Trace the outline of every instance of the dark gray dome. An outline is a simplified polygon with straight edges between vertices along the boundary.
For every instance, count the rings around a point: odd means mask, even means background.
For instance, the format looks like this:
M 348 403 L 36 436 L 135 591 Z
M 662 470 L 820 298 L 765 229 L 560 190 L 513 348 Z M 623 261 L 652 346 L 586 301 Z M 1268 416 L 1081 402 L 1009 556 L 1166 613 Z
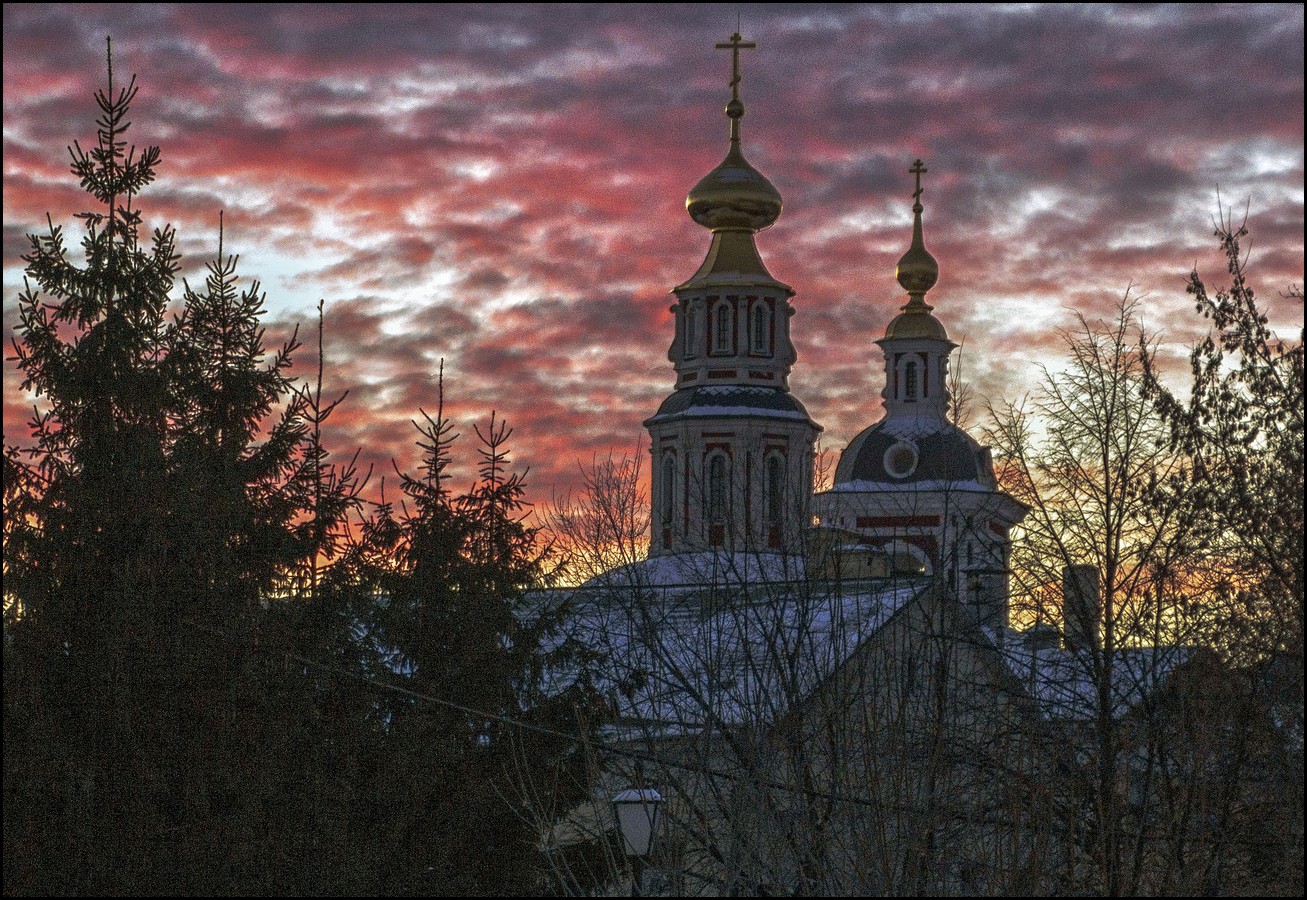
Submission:
M 975 482 L 992 488 L 995 484 L 990 452 L 960 429 L 950 425 L 935 433 L 904 439 L 884 430 L 885 423 L 881 422 L 857 435 L 842 454 L 835 473 L 835 485 L 863 481 L 876 483 L 905 484 L 936 481 L 949 482 Z
M 773 388 L 728 385 L 716 386 L 710 385 L 677 390 L 665 399 L 654 416 L 645 422 L 644 426 L 679 418 L 719 418 L 737 416 L 764 417 L 806 422 L 816 428 L 803 404 L 788 392 Z

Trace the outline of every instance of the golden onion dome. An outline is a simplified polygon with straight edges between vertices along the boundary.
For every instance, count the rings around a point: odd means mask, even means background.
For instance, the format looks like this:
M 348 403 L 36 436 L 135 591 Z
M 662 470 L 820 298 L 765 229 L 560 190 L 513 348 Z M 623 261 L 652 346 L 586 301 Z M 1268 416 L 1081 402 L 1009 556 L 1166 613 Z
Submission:
M 909 295 L 909 301 L 901 310 L 901 314 L 891 321 L 886 333 L 886 338 L 913 338 L 948 339 L 941 323 L 931 315 L 931 307 L 924 302 L 924 295 L 938 282 L 939 264 L 924 246 L 922 217 L 923 209 L 920 199 L 922 192 L 921 175 L 927 171 L 919 158 L 909 171 L 916 176 L 913 211 L 914 215 L 913 236 L 910 248 L 900 259 L 896 268 L 896 280 Z
M 725 159 L 697 183 L 688 194 L 686 203 L 688 213 L 695 222 L 711 230 L 733 229 L 761 230 L 773 224 L 779 216 L 782 208 L 782 197 L 769 180 L 748 163 L 741 150 L 740 121 L 745 113 L 745 107 L 739 96 L 740 74 L 739 49 L 753 48 L 757 44 L 743 41 L 737 31 L 728 42 L 716 44 L 718 49 L 731 49 L 733 53 L 732 97 L 724 111 L 730 122 L 730 146 Z
M 725 159 L 694 186 L 687 196 L 687 211 L 695 222 L 708 229 L 741 228 L 757 231 L 768 227 L 776 221 L 782 211 L 782 197 L 770 181 L 747 162 L 740 149 L 738 140 L 733 140 Z
M 915 215 L 913 241 L 911 246 L 898 262 L 896 269 L 896 281 L 911 295 L 923 295 L 931 289 L 938 280 L 939 268 L 937 261 L 925 248 L 922 238 L 922 206 L 918 202 L 913 209 Z

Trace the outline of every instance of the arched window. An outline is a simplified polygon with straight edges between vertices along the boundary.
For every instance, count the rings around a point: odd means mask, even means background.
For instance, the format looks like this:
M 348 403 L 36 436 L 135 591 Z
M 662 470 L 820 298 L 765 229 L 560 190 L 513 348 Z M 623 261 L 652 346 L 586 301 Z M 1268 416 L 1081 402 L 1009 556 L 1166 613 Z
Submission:
M 753 305 L 751 319 L 751 351 L 758 354 L 765 354 L 770 353 L 768 304 L 764 301 L 758 301 Z
M 662 495 L 663 527 L 670 527 L 674 517 L 675 479 L 675 470 L 674 457 L 670 454 L 664 457 L 663 463 L 661 491 Z
M 707 477 L 707 518 L 710 524 L 718 524 L 724 522 L 726 517 L 729 486 L 726 455 L 717 453 L 709 458 Z
M 701 340 L 700 336 L 702 332 L 701 323 L 702 313 L 699 302 L 690 302 L 684 314 L 685 318 L 685 337 L 684 356 L 688 358 L 697 356 Z
M 889 556 L 889 575 L 896 576 L 907 576 L 928 575 L 932 572 L 929 558 L 925 552 L 916 546 L 900 541 L 895 541 L 883 549 Z
M 917 400 L 918 383 L 917 364 L 915 361 L 908 361 L 904 367 L 904 399 L 910 401 Z
M 732 307 L 728 302 L 723 300 L 713 310 L 714 321 L 713 349 L 714 353 L 730 353 L 732 349 Z
M 783 460 L 779 454 L 773 454 L 768 458 L 766 470 L 766 498 L 765 507 L 768 525 L 772 527 L 779 527 L 782 523 L 784 505 L 785 477 Z

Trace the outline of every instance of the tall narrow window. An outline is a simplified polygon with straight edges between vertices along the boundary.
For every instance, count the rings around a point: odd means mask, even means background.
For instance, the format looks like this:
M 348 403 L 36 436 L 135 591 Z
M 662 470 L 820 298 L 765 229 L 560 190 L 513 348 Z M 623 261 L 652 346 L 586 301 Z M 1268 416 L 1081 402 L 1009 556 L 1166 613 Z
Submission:
M 913 361 L 908 361 L 904 367 L 904 399 L 911 401 L 917 399 L 918 384 L 917 371 L 917 364 Z
M 726 458 L 723 454 L 717 453 L 711 457 L 708 466 L 707 489 L 707 513 L 708 521 L 712 524 L 717 524 L 723 522 L 726 516 L 728 493 L 728 480 Z
M 768 307 L 766 301 L 759 301 L 753 306 L 751 320 L 751 348 L 754 353 L 761 354 L 769 354 L 769 327 Z
M 713 348 L 715 353 L 730 353 L 732 349 L 732 307 L 728 302 L 722 301 L 714 308 L 714 323 Z
M 684 356 L 688 358 L 697 356 L 701 339 L 701 311 L 699 302 L 690 302 L 685 312 L 685 337 Z
M 661 491 L 662 495 L 663 527 L 670 527 L 674 516 L 675 480 L 675 471 L 674 458 L 670 455 L 664 457 L 663 466 Z
M 766 474 L 766 487 L 767 491 L 766 504 L 767 524 L 775 528 L 782 524 L 785 485 L 783 459 L 778 455 L 773 455 L 768 459 Z

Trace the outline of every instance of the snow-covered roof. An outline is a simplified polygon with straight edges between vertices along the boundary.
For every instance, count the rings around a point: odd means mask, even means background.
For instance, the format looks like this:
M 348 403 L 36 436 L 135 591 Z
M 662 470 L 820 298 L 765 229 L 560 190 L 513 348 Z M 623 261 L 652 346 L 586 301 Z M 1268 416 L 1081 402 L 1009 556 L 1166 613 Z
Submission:
M 832 485 L 824 494 L 865 492 L 892 493 L 954 492 L 994 493 L 993 487 L 984 485 L 974 480 L 949 481 L 945 480 L 932 480 L 899 484 L 866 480 L 855 480 Z
M 1094 717 L 1098 706 L 1098 683 L 1093 654 L 1086 650 L 1073 651 L 1057 647 L 1031 647 L 1016 634 L 1016 639 L 1005 642 L 1002 651 L 1005 662 L 1036 702 L 1044 718 L 1082 720 Z M 1179 646 L 1150 647 L 1118 648 L 1111 656 L 1110 665 L 1103 670 L 1109 682 L 1113 718 L 1120 718 L 1150 695 L 1176 668 L 1193 657 L 1193 649 Z
M 655 557 L 610 572 L 569 593 L 572 616 L 565 635 L 603 654 L 608 661 L 604 687 L 617 702 L 618 735 L 637 727 L 644 736 L 651 728 L 665 736 L 697 733 L 726 725 L 764 725 L 778 720 L 806 698 L 906 603 L 930 588 L 928 578 L 875 579 L 838 585 L 806 580 L 802 558 L 773 553 L 737 554 L 713 551 Z M 982 628 L 1006 665 L 1046 719 L 1083 720 L 1093 717 L 1098 699 L 1092 656 L 1088 652 L 1035 646 L 1013 631 L 1000 635 Z M 1113 653 L 1110 677 L 1114 717 L 1122 716 L 1148 696 L 1193 653 L 1184 647 L 1131 647 Z
M 741 417 L 783 419 L 807 422 L 820 429 L 811 419 L 802 403 L 785 389 L 747 385 L 704 385 L 676 390 L 663 401 L 655 415 L 644 422 L 646 427 L 652 424 L 681 419 L 714 419 L 726 417 Z
M 764 583 L 770 585 L 804 581 L 806 572 L 804 556 L 771 552 L 734 553 L 721 550 L 704 551 L 659 555 L 611 570 L 593 579 L 583 586 L 582 590 L 640 587 L 657 587 L 661 588 L 745 585 Z
M 774 723 L 803 700 L 901 607 L 924 588 L 923 580 L 875 580 L 833 591 L 824 586 L 742 575 L 770 569 L 790 574 L 793 559 L 770 553 L 715 561 L 696 553 L 693 558 L 662 557 L 651 560 L 624 581 L 617 577 L 576 590 L 572 637 L 606 654 L 611 662 L 610 690 L 618 704 L 618 735 L 629 728 L 654 729 L 666 736 L 697 733 L 720 726 Z M 709 561 L 717 567 L 711 571 L 734 577 L 691 583 L 681 579 Z

